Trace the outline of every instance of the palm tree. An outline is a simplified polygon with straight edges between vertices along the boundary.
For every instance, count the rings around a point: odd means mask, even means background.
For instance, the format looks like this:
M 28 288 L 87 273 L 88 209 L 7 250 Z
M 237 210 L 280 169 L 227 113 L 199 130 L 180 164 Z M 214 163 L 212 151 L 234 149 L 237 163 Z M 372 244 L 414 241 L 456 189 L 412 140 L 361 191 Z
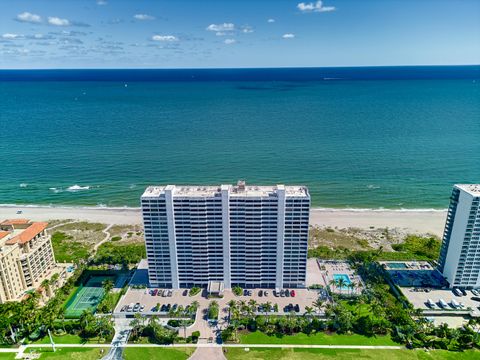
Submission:
M 304 316 L 308 318 L 312 318 L 311 317 L 313 314 L 313 308 L 308 306 L 307 307 L 306 305 L 305 310 Z
M 344 278 L 340 278 L 336 281 L 337 287 L 338 288 L 339 288 L 341 293 L 342 293 L 344 288 L 346 287 L 347 283 Z
M 200 304 L 199 303 L 197 300 L 193 301 L 191 304 L 191 308 L 193 313 L 197 313 L 196 312 Z
M 62 328 L 65 333 L 66 333 L 65 324 L 65 309 L 62 305 L 57 311 L 57 315 L 58 319 L 62 321 Z
M 355 288 L 356 290 L 357 284 L 354 282 L 352 282 L 347 285 L 349 290 L 350 290 L 350 295 L 353 295 Z
M 87 328 L 92 323 L 95 318 L 91 310 L 84 310 L 81 315 L 80 318 L 80 323 L 83 329 Z
M 179 323 L 180 327 L 183 327 L 184 333 L 184 338 L 186 339 L 187 335 L 186 337 L 186 328 L 189 324 L 189 320 L 185 319 L 181 319 L 180 321 L 179 319 Z
M 54 273 L 56 274 L 52 275 L 50 282 L 56 289 L 58 286 L 59 275 L 58 273 Z
M 319 312 L 322 308 L 325 302 L 325 301 L 319 298 L 313 302 L 313 306 L 317 308 Z
M 256 312 L 258 304 L 256 300 L 252 299 L 250 301 L 249 299 L 248 306 L 249 306 L 251 315 L 252 315 Z
M 264 305 L 265 314 L 267 314 L 271 311 L 272 307 L 272 306 L 271 302 L 267 301 Z M 267 323 L 268 321 L 268 316 L 267 318 Z
M 108 279 L 102 282 L 102 286 L 105 292 L 105 293 L 109 293 L 113 288 L 114 284 L 112 280 Z
M 230 320 L 233 310 L 235 309 L 237 304 L 235 300 L 231 300 L 227 303 L 228 307 L 228 316 L 229 320 Z
M 238 304 L 239 306 L 240 312 L 243 314 L 241 315 L 246 315 L 248 311 L 248 307 L 245 301 L 244 300 L 240 300 Z
M 329 281 L 329 285 L 333 287 L 335 289 L 336 289 L 337 283 L 338 282 L 334 279 L 333 279 Z

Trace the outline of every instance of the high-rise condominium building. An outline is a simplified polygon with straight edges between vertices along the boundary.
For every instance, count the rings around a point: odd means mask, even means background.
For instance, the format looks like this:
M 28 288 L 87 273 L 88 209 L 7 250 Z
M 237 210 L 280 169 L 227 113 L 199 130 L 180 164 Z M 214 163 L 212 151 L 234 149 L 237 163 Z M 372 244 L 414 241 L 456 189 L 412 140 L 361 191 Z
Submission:
M 300 186 L 245 186 L 245 182 L 240 182 L 235 186 L 228 185 L 214 186 L 177 186 L 173 185 L 148 187 L 141 198 L 149 272 L 149 280 L 152 287 L 184 288 L 194 286 L 206 286 L 209 281 L 220 282 L 228 289 L 235 285 L 246 287 L 290 288 L 305 287 L 310 198 L 307 188 Z
M 14 219 L 12 220 L 6 220 L 0 223 L 0 303 L 12 300 L 17 300 L 28 290 L 38 287 L 44 279 L 49 276 L 56 265 L 50 238 L 46 232 L 47 223 L 43 222 L 31 222 L 26 219 Z
M 466 184 L 454 186 L 451 196 L 443 238 L 438 268 L 447 279 L 451 287 L 472 288 L 480 286 L 480 185 Z

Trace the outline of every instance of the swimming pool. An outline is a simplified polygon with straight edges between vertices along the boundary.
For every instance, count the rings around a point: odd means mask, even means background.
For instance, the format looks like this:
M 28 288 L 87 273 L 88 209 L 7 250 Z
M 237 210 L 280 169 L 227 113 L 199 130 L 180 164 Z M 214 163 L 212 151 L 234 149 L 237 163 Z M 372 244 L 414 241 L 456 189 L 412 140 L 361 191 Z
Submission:
M 347 286 L 351 284 L 351 281 L 348 275 L 346 274 L 335 274 L 334 273 L 333 278 L 337 283 L 340 279 L 343 279 L 345 285 L 341 287 L 335 286 L 336 289 L 343 290 L 349 290 L 349 286 Z
M 407 269 L 407 267 L 405 263 L 387 263 L 388 267 L 392 269 Z

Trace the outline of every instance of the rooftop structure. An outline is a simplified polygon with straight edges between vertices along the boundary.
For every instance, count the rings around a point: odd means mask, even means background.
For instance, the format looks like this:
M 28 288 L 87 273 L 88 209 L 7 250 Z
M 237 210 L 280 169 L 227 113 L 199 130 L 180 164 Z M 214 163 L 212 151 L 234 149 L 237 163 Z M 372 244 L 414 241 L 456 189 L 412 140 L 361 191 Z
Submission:
M 455 187 L 464 191 L 467 193 L 468 193 L 473 196 L 480 196 L 480 184 L 456 184 Z
M 274 196 L 279 188 L 284 189 L 287 196 L 292 196 L 309 197 L 307 187 L 301 186 L 286 186 L 282 185 L 270 186 L 246 186 L 245 183 L 238 182 L 236 186 L 227 185 L 215 186 L 189 186 L 179 185 L 175 186 L 171 185 L 165 186 L 152 186 L 148 187 L 142 196 L 142 198 L 158 197 L 164 195 L 166 189 L 175 189 L 175 196 L 184 197 L 220 197 L 221 195 L 222 188 L 229 190 L 230 196 L 247 197 L 265 197 Z

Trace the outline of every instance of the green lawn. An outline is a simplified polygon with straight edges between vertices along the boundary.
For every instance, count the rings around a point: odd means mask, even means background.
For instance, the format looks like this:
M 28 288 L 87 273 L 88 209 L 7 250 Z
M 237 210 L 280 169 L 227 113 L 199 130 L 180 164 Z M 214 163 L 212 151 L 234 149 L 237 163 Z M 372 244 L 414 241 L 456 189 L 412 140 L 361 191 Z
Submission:
M 40 359 L 49 359 L 54 358 L 64 360 L 96 360 L 100 359 L 108 352 L 108 348 L 103 349 L 97 348 L 57 348 L 56 352 L 54 352 L 49 348 L 39 348 L 34 350 L 28 349 L 34 351 L 41 353 Z
M 3 360 L 8 360 L 12 359 L 13 360 L 15 357 L 16 353 L 6 353 L 0 352 L 0 359 Z
M 250 348 L 248 352 L 241 348 L 228 348 L 226 354 L 227 360 L 311 360 L 323 360 L 327 359 L 344 360 L 358 359 L 365 360 L 375 360 L 379 359 L 398 360 L 451 360 L 458 359 L 467 360 L 480 359 L 480 351 L 470 351 L 459 353 L 440 350 L 426 352 L 423 350 L 381 350 L 347 349 L 286 349 Z
M 98 338 L 94 338 L 86 340 L 76 335 L 66 334 L 61 336 L 57 336 L 53 335 L 53 339 L 56 344 L 73 344 L 94 343 L 99 343 Z M 50 338 L 47 336 L 44 337 L 32 343 L 37 344 L 50 344 Z
M 294 335 L 276 336 L 270 336 L 258 331 L 253 333 L 240 334 L 240 342 L 246 344 L 312 344 L 351 345 L 394 345 L 398 346 L 399 344 L 394 342 L 389 336 L 368 337 L 356 334 L 350 335 L 343 335 L 337 334 L 329 335 L 322 332 L 311 335 L 300 333 Z
M 189 358 L 191 354 L 195 351 L 195 348 L 130 348 L 125 348 L 123 353 L 124 357 L 124 360 L 149 359 L 150 360 L 184 360 Z

